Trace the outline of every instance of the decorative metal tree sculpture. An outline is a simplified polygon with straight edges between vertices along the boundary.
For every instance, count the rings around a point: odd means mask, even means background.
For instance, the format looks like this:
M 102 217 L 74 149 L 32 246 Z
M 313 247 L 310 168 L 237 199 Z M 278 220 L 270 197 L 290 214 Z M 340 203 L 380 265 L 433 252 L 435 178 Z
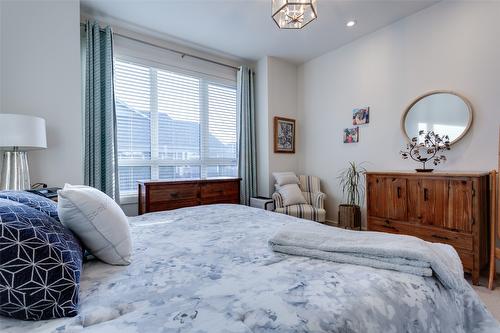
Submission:
M 448 135 L 441 136 L 431 131 L 427 132 L 420 130 L 418 136 L 412 138 L 410 143 L 407 144 L 406 151 L 399 152 L 404 160 L 410 158 L 423 164 L 423 169 L 416 169 L 417 172 L 432 172 L 434 169 L 426 169 L 426 163 L 432 161 L 435 166 L 446 161 L 446 156 L 441 153 L 450 149 L 450 143 Z

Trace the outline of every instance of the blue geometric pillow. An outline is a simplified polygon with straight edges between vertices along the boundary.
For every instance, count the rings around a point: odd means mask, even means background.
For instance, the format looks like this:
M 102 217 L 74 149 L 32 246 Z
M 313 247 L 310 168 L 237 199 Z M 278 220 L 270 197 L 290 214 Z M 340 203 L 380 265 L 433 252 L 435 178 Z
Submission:
M 40 195 L 25 191 L 0 191 L 0 199 L 5 199 L 21 203 L 47 214 L 51 217 L 55 219 L 60 222 L 57 209 L 57 203 Z M 96 259 L 89 251 L 85 251 L 83 256 L 84 262 L 90 261 Z
M 24 191 L 0 191 L 0 199 L 5 199 L 21 203 L 38 210 L 47 214 L 58 221 L 60 221 L 58 215 L 57 209 L 57 205 L 55 202 L 40 195 Z
M 0 198 L 0 315 L 26 320 L 42 320 L 63 317 L 71 317 L 77 315 L 79 296 L 79 283 L 82 270 L 82 249 L 78 241 L 69 230 L 60 223 L 48 215 L 26 205 Z

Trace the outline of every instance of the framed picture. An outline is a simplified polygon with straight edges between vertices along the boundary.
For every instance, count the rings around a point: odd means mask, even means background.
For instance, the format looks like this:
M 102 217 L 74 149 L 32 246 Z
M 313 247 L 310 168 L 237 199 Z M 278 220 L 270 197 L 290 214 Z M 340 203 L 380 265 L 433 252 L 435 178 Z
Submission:
M 344 129 L 343 140 L 344 143 L 355 143 L 359 142 L 359 127 L 356 127 L 352 128 L 348 128 Z
M 274 153 L 295 153 L 295 120 L 293 119 L 278 117 L 274 117 Z
M 353 109 L 353 125 L 357 125 L 368 124 L 369 122 L 369 107 L 367 107 L 363 108 Z

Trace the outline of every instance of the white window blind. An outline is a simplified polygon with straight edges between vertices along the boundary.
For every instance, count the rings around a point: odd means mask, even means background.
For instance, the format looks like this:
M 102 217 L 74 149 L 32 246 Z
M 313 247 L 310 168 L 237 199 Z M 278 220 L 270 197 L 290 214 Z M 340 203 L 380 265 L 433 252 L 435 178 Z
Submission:
M 152 179 L 175 179 L 204 178 L 237 175 L 236 101 L 236 90 L 235 83 L 202 74 L 152 67 L 120 59 L 115 59 L 115 90 L 117 119 L 119 178 L 121 194 L 125 196 L 137 193 L 137 180 Z

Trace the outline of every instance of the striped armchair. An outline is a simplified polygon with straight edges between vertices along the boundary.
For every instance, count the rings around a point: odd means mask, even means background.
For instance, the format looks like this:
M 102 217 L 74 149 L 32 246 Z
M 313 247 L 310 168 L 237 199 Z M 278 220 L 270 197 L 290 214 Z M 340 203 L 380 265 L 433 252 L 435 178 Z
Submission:
M 319 222 L 325 222 L 326 218 L 326 212 L 324 208 L 324 202 L 326 195 L 320 191 L 320 178 L 313 176 L 300 175 L 299 178 L 300 183 L 299 186 L 308 204 L 301 204 L 286 206 L 283 205 L 283 200 L 279 192 L 275 192 L 272 196 L 275 206 L 275 212 L 286 214 L 300 218 L 307 219 Z

